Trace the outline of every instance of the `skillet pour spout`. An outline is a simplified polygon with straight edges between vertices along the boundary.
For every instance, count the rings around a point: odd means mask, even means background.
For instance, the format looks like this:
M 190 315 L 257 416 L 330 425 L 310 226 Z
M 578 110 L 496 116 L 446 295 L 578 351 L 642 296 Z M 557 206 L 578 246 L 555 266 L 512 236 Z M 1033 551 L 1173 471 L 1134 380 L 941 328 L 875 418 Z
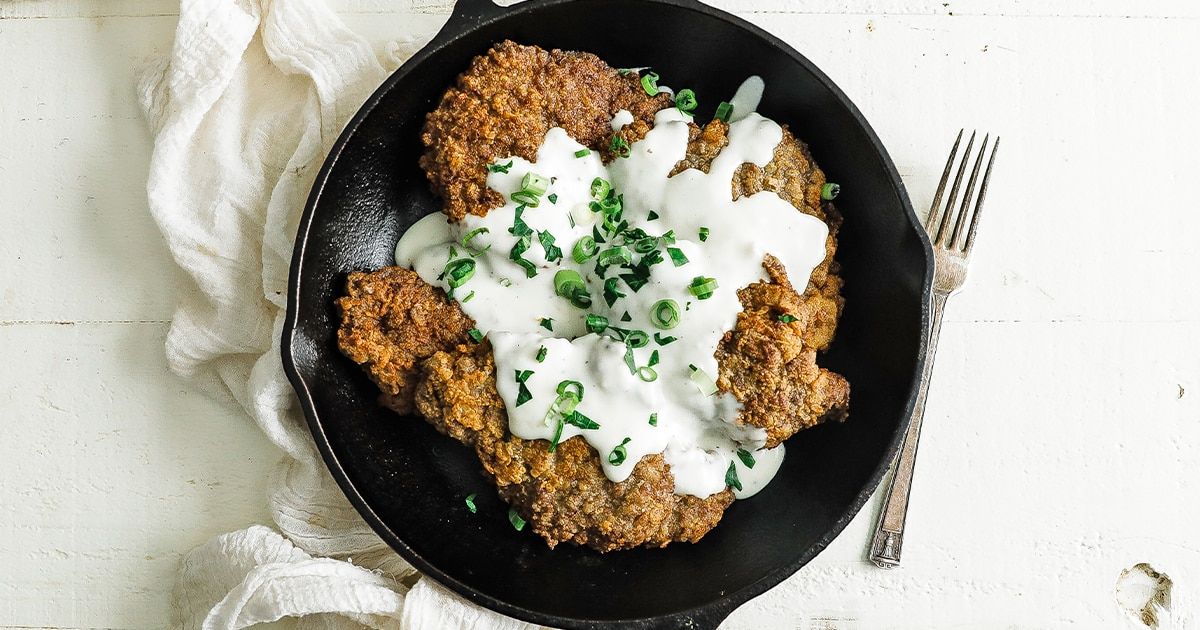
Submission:
M 388 78 L 347 125 L 318 175 L 301 220 L 292 262 L 282 359 L 322 457 L 347 497 L 378 535 L 419 570 L 471 601 L 516 618 L 557 628 L 715 629 L 733 609 L 792 575 L 824 548 L 866 503 L 893 458 L 913 404 L 925 341 L 932 265 L 931 252 L 891 159 L 859 110 L 826 75 L 783 41 L 740 19 L 692 0 L 533 0 L 503 9 L 486 0 L 459 0 L 449 21 L 430 43 Z M 788 455 L 774 481 L 756 497 L 733 504 L 720 525 L 698 543 L 607 553 L 563 545 L 551 551 L 534 533 L 514 531 L 473 453 L 418 418 L 399 418 L 376 403 L 377 389 L 337 348 L 338 317 L 332 302 L 344 292 L 347 273 L 389 266 L 398 237 L 419 218 L 441 209 L 418 165 L 423 119 L 473 58 L 505 38 L 539 47 L 593 52 L 614 67 L 652 67 L 667 85 L 693 88 L 701 103 L 694 114 L 704 122 L 749 74 L 762 76 L 767 87 L 759 110 L 804 140 L 830 179 L 843 186 L 837 204 L 844 217 L 838 255 L 846 303 L 835 342 L 822 363 L 851 381 L 850 419 L 804 431 L 787 443 Z M 476 493 L 477 514 L 464 509 L 463 497 Z

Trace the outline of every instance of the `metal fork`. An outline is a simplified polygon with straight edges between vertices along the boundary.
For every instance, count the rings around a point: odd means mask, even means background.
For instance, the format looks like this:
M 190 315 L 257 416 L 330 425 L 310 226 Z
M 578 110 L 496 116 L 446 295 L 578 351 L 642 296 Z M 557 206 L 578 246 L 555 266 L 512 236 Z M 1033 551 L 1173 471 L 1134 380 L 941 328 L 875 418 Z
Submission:
M 976 184 L 988 146 L 988 135 L 982 140 L 961 204 L 956 211 L 954 207 L 967 165 L 971 160 L 976 134 L 972 133 L 954 179 L 944 211 L 941 203 L 963 135 L 960 129 L 949 156 L 925 224 L 935 255 L 935 269 L 928 344 L 917 398 L 874 534 L 869 555 L 872 562 L 882 568 L 892 568 L 899 565 L 917 449 L 944 309 L 948 298 L 959 290 L 965 280 L 968 263 L 1000 138 L 994 141 L 977 197 L 973 199 Z M 963 230 L 969 215 L 969 224 L 964 237 Z

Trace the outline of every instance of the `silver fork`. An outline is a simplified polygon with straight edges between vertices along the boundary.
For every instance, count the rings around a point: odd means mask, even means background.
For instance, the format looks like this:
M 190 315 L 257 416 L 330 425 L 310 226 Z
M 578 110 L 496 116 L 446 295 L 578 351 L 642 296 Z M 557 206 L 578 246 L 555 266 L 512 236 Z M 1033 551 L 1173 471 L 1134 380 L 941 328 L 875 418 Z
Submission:
M 957 171 L 944 211 L 941 204 L 963 134 L 961 129 L 952 149 L 933 200 L 925 225 L 935 253 L 935 269 L 928 344 L 917 398 L 874 534 L 869 555 L 872 562 L 883 569 L 899 566 L 917 449 L 944 309 L 948 298 L 959 290 L 965 280 L 968 263 L 1000 138 L 994 141 L 977 197 L 973 199 L 975 187 L 988 146 L 988 135 L 981 144 L 961 204 L 956 211 L 954 206 L 975 142 L 975 131 L 971 135 Z M 964 238 L 963 231 L 969 216 L 969 225 Z

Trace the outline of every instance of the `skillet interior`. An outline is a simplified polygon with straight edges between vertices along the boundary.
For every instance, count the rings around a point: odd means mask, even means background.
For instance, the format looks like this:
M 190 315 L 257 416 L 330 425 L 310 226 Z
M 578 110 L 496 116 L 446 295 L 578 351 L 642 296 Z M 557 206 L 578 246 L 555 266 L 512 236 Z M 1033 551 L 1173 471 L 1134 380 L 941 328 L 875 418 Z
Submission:
M 919 369 L 923 314 L 931 263 L 905 193 L 889 157 L 854 107 L 829 80 L 783 43 L 738 19 L 687 0 L 536 0 L 504 10 L 467 0 L 436 39 L 385 83 L 349 125 L 318 178 L 297 238 L 283 357 L 324 457 L 343 489 L 381 536 L 421 569 L 473 600 L 518 617 L 561 627 L 605 627 L 632 620 L 639 627 L 714 626 L 735 606 L 779 582 L 813 557 L 845 526 L 876 486 L 897 445 Z M 514 532 L 472 452 L 417 418 L 402 419 L 376 405 L 377 388 L 336 349 L 334 304 L 348 272 L 388 265 L 398 236 L 419 217 L 439 209 L 417 164 L 423 117 L 473 57 L 506 37 L 526 44 L 594 52 L 614 67 L 652 65 L 668 85 L 694 88 L 701 100 L 697 120 L 708 120 L 718 100 L 729 97 L 748 73 L 762 75 L 768 88 L 759 111 L 790 126 L 808 144 L 830 180 L 844 184 L 837 204 L 846 218 L 838 255 L 845 281 L 846 308 L 834 345 L 822 363 L 847 377 L 852 386 L 850 421 L 803 432 L 788 442 L 789 456 L 775 481 L 755 499 L 734 503 L 720 525 L 698 544 L 601 554 L 564 545 L 551 552 L 535 534 Z M 477 492 L 478 515 L 466 511 L 463 497 Z

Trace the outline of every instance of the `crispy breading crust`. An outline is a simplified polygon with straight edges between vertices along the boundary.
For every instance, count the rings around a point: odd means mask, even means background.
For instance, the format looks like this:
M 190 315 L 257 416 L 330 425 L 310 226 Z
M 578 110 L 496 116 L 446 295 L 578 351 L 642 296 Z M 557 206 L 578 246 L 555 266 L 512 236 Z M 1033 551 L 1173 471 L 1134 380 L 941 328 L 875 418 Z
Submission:
M 472 343 L 466 333 L 474 324 L 441 290 L 428 286 L 412 271 L 391 267 L 369 274 L 351 274 L 346 295 L 337 302 L 344 318 L 338 341 L 346 355 L 363 366 L 384 393 L 383 403 L 403 415 L 418 410 L 441 432 L 473 447 L 499 492 L 552 547 L 565 541 L 605 551 L 643 546 L 660 547 L 674 541 L 696 541 L 716 525 L 733 499 L 729 489 L 704 499 L 673 494 L 674 480 L 661 454 L 642 458 L 627 481 L 615 484 L 604 476 L 597 453 L 580 436 L 564 442 L 551 454 L 545 440 L 522 440 L 509 435 L 506 409 L 495 387 L 495 367 L 489 343 Z M 583 143 L 599 149 L 609 161 L 610 116 L 621 108 L 633 110 L 636 120 L 617 133 L 631 144 L 645 135 L 656 110 L 669 104 L 660 98 L 647 99 L 634 79 L 621 77 L 592 55 L 546 51 L 504 42 L 476 61 L 428 119 L 424 139 L 429 149 L 421 162 L 451 217 L 485 213 L 503 201 L 485 186 L 485 165 L 498 156 L 519 155 L 532 159 L 547 129 L 561 125 Z M 744 309 L 716 350 L 719 389 L 733 394 L 744 405 L 738 422 L 766 429 L 769 447 L 822 420 L 844 420 L 850 391 L 845 379 L 816 365 L 816 353 L 829 347 L 842 306 L 841 281 L 833 258 L 840 218 L 831 204 L 819 200 L 824 177 L 804 145 L 786 132 L 767 166 L 742 165 L 731 182 L 734 197 L 769 190 L 831 226 L 824 257 L 802 294 L 794 290 L 780 261 L 768 255 L 763 263 L 769 279 L 743 288 L 737 293 Z M 675 169 L 706 168 L 727 143 L 728 126 L 716 120 L 702 128 L 693 125 L 686 156 Z M 584 90 L 563 89 L 564 82 L 588 87 Z M 778 321 L 783 313 L 797 318 L 792 322 Z
M 444 94 L 438 107 L 427 116 L 421 139 L 427 149 L 420 161 L 435 193 L 445 201 L 444 212 L 456 221 L 468 214 L 482 215 L 504 203 L 501 195 L 486 186 L 487 165 L 499 157 L 515 155 L 533 161 L 548 129 L 561 126 L 577 141 L 596 150 L 605 149 L 613 133 L 609 122 L 618 111 L 626 109 L 645 126 L 653 121 L 654 112 L 670 105 L 669 94 L 647 95 L 635 75 L 622 76 L 593 54 L 542 49 L 505 40 L 474 60 L 471 65 Z

